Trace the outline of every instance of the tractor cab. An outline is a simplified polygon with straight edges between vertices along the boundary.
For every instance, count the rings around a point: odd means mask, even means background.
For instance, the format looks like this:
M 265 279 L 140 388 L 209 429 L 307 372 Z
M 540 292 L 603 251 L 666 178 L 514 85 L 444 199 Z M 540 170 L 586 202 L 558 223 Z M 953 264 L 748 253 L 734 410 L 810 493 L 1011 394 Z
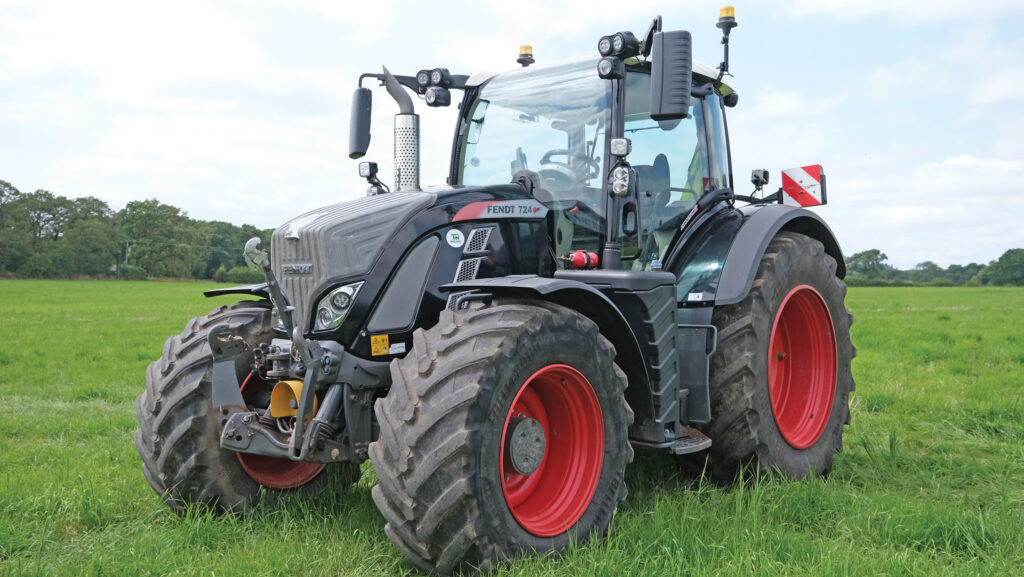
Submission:
M 532 195 L 554 212 L 551 237 L 560 268 L 574 268 L 570 254 L 580 250 L 601 255 L 609 242 L 620 247 L 618 267 L 640 271 L 659 268 L 682 222 L 702 195 L 731 186 L 729 152 L 724 121 L 723 96 L 736 94 L 731 86 L 716 79 L 714 69 L 695 64 L 690 98 L 685 113 L 657 120 L 651 114 L 652 62 L 635 57 L 624 59 L 624 78 L 601 78 L 598 68 L 605 59 L 590 57 L 516 70 L 478 80 L 470 77 L 453 153 L 450 183 L 473 187 L 508 181 L 527 183 Z M 626 175 L 624 191 L 614 192 L 616 173 Z M 613 139 L 627 147 L 626 154 L 612 154 Z

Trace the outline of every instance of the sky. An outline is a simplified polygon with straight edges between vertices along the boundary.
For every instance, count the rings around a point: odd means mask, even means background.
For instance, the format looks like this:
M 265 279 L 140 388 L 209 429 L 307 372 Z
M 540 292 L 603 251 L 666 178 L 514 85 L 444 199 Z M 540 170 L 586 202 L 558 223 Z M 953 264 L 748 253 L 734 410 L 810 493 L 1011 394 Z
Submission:
M 654 15 L 663 15 L 665 28 L 691 30 L 696 59 L 715 67 L 722 57 L 717 19 L 720 2 L 633 0 L 627 4 L 605 0 L 519 0 L 515 2 L 378 0 L 362 3 L 322 0 L 30 1 L 0 0 L 0 177 L 26 193 L 41 189 L 67 197 L 96 196 L 118 210 L 130 201 L 154 198 L 184 210 L 191 218 L 274 227 L 310 209 L 363 196 L 367 187 L 347 153 L 351 95 L 360 74 L 386 67 L 400 75 L 441 66 L 460 74 L 513 69 L 520 44 L 532 44 L 538 63 L 594 54 L 600 36 L 624 29 L 642 35 Z M 819 209 L 847 254 L 880 248 L 893 266 L 906 269 L 928 260 L 943 266 L 996 260 L 1006 249 L 1024 247 L 1024 228 L 1017 200 L 1024 190 L 1024 7 L 1022 0 L 789 0 L 734 3 L 738 24 L 730 39 L 730 67 L 740 98 L 728 116 L 736 190 L 748 194 L 751 169 L 771 170 L 770 190 L 779 185 L 782 169 L 821 163 L 828 178 L 829 205 Z M 429 109 L 420 100 L 423 185 L 445 183 L 456 108 Z M 384 182 L 391 182 L 393 102 L 382 89 L 374 89 L 373 137 L 367 159 L 379 162 Z

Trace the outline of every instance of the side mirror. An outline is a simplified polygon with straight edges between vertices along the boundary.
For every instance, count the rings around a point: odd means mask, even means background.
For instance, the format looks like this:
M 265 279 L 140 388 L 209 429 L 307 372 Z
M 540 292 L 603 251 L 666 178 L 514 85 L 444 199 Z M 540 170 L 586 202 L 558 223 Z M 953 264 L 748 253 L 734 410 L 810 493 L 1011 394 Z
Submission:
M 688 31 L 657 32 L 653 34 L 651 84 L 651 116 L 655 121 L 681 119 L 688 117 L 689 111 L 692 76 L 692 38 Z
M 349 158 L 356 159 L 363 157 L 367 151 L 371 137 L 370 130 L 372 103 L 372 91 L 368 88 L 358 88 L 353 92 L 350 126 L 349 151 Z

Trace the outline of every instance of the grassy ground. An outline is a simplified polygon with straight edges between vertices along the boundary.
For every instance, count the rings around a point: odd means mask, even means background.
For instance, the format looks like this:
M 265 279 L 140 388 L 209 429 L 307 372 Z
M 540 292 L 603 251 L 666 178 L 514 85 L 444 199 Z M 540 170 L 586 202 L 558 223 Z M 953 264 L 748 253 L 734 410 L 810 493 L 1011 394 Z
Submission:
M 677 472 L 670 460 L 659 453 L 642 452 L 627 473 L 630 496 L 617 512 L 613 536 L 599 543 L 570 551 L 563 559 L 526 559 L 502 571 L 509 575 L 985 575 L 1024 575 L 1024 289 L 941 288 L 862 288 L 851 290 L 847 303 L 855 313 L 854 341 L 860 351 L 853 367 L 858 389 L 852 401 L 852 422 L 830 479 L 799 483 L 759 480 L 723 488 Z M 210 301 L 200 296 L 203 285 L 179 283 L 0 281 L 0 575 L 369 575 L 414 573 L 386 538 L 369 494 L 375 476 L 367 465 L 361 483 L 347 491 L 325 491 L 308 500 L 279 502 L 244 517 L 212 518 L 200 513 L 181 519 L 168 511 L 144 481 L 131 437 L 136 426 L 132 403 L 142 387 L 145 365 L 159 356 L 164 339 L 230 296 Z

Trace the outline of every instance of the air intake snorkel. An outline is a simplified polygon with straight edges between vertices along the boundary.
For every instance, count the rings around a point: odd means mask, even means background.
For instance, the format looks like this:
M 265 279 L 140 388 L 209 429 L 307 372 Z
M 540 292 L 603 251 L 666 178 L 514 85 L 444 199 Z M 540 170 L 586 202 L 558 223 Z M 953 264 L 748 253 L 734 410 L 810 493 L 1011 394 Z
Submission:
M 388 92 L 398 104 L 400 111 L 395 117 L 394 132 L 394 184 L 396 192 L 407 191 L 420 191 L 419 174 L 420 146 L 419 129 L 419 116 L 414 113 L 413 101 L 397 79 L 387 68 L 383 66 L 383 73 L 385 85 Z

